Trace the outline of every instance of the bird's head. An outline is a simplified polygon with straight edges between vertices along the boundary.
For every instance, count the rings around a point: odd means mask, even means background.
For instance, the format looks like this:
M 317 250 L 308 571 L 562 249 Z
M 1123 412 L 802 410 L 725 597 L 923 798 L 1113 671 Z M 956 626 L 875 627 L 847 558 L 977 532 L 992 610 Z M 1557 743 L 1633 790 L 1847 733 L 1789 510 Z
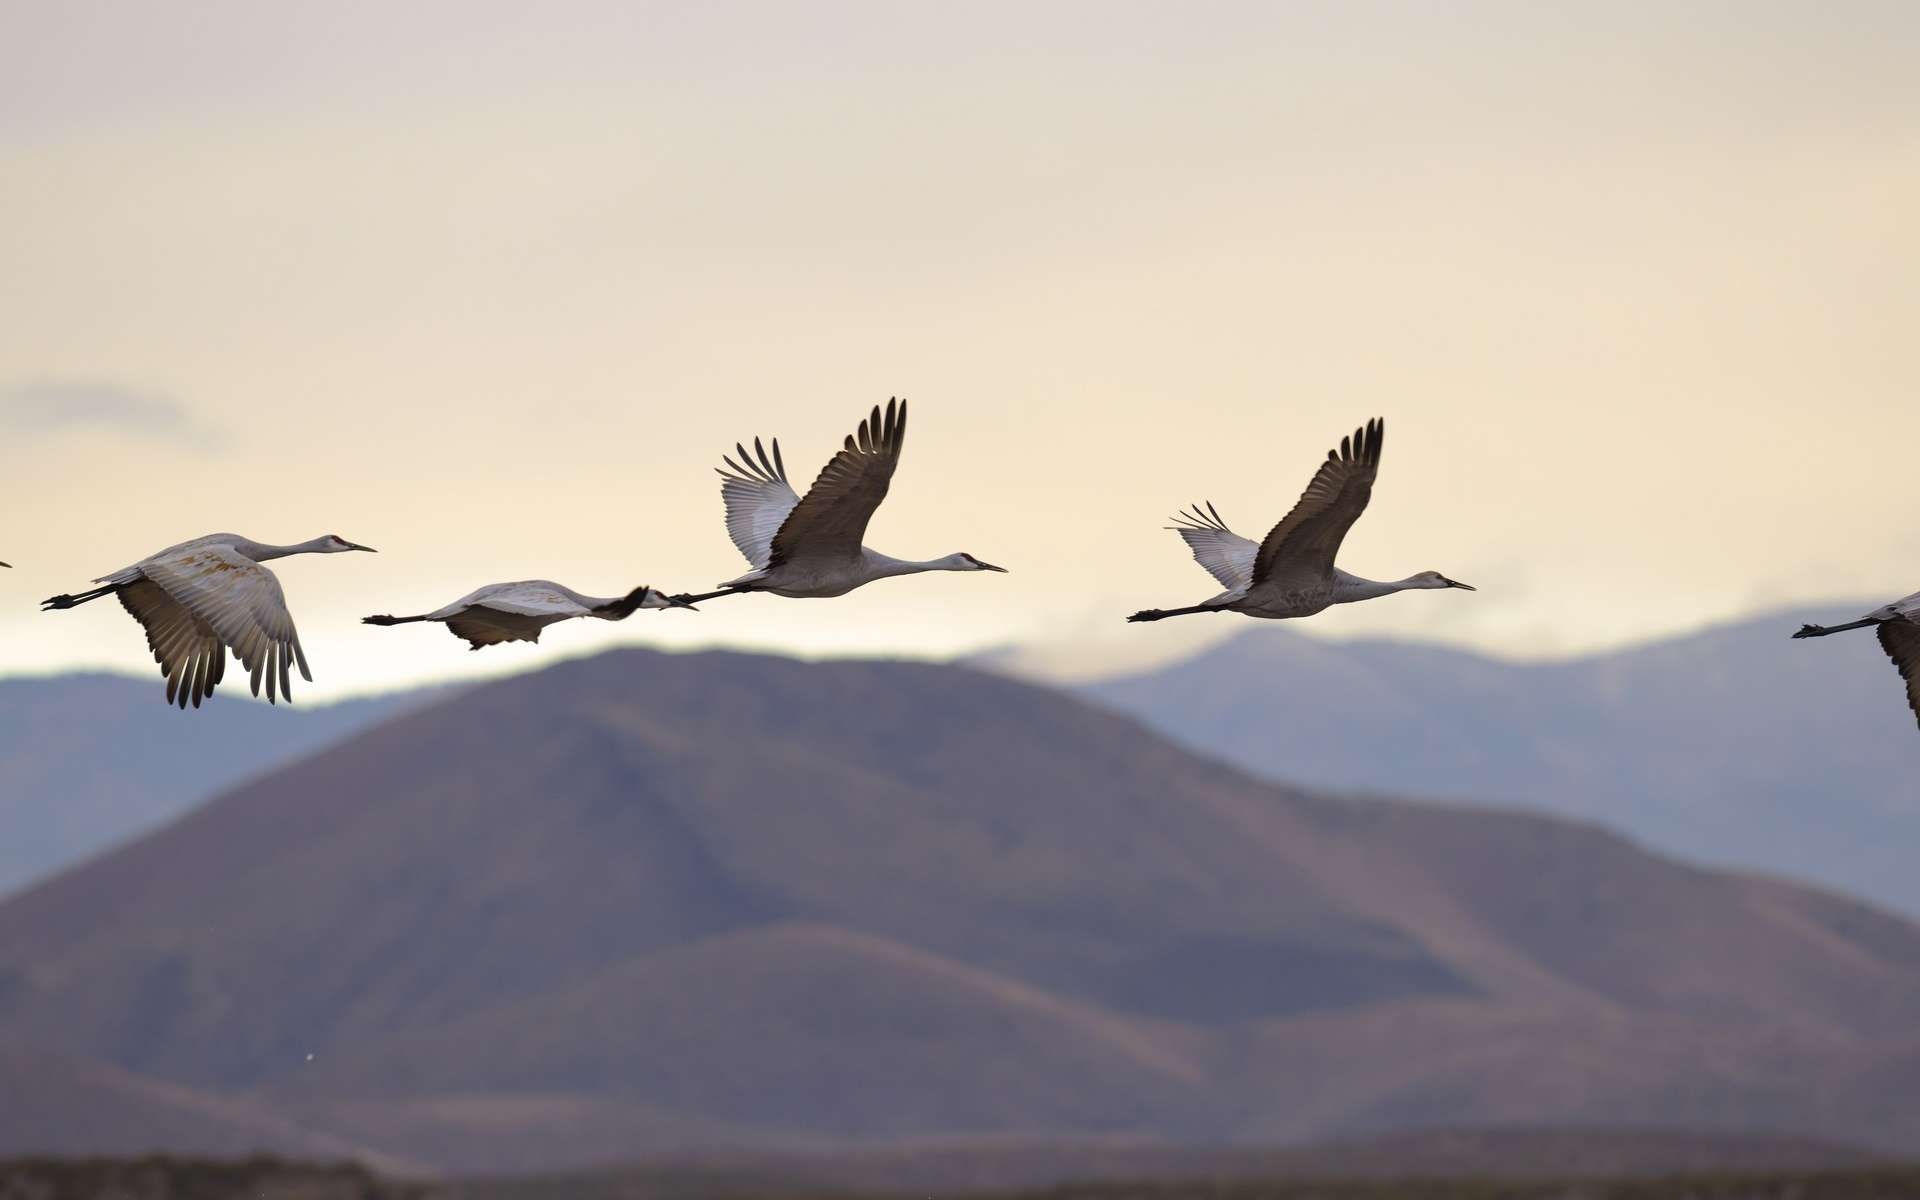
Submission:
M 595 611 L 596 615 L 615 620 L 623 619 L 639 609 L 694 608 L 692 604 L 670 597 L 651 587 L 644 585 L 633 589 L 623 598 Z
M 1422 588 L 1440 589 L 1451 588 L 1472 591 L 1478 590 L 1472 586 L 1452 579 L 1437 571 L 1425 571 L 1413 577 L 1415 585 Z
M 1006 568 L 987 563 L 968 553 L 958 552 L 944 560 L 945 569 L 957 571 L 987 571 L 1007 573 Z
M 642 587 L 639 591 L 645 593 L 640 603 L 640 607 L 650 609 L 682 608 L 697 611 L 695 605 L 689 601 L 665 594 L 650 587 Z
M 336 553 L 354 551 L 375 552 L 373 548 L 348 541 L 334 534 L 328 534 L 314 540 L 311 544 L 317 553 Z

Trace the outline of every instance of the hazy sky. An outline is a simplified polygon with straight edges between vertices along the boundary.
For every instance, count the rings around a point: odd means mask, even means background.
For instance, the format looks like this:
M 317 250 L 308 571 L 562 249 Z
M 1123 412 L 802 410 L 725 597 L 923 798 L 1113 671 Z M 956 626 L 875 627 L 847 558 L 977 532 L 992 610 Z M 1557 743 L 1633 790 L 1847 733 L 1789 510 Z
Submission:
M 1920 5 L 1892 4 L 514 4 L 0 3 L 0 559 L 0 671 L 146 661 L 139 630 L 109 603 L 42 617 L 34 602 L 184 538 L 223 529 L 274 542 L 334 532 L 383 552 L 277 563 L 324 694 L 629 641 L 930 652 L 1093 632 L 1127 645 L 1171 646 L 1195 631 L 1118 624 L 1133 608 L 1190 603 L 1216 590 L 1163 525 L 1175 507 L 1204 497 L 1253 538 L 1287 509 L 1328 445 L 1375 413 L 1392 431 L 1380 485 L 1343 562 L 1376 577 L 1438 568 L 1483 590 L 1397 596 L 1313 619 L 1323 633 L 1392 632 L 1535 654 L 1602 646 L 1793 599 L 1900 595 L 1920 585 Z M 869 544 L 907 558 L 966 550 L 1014 572 L 888 581 L 834 602 L 753 597 L 549 632 L 549 647 L 471 654 L 442 630 L 362 628 L 363 613 L 430 609 L 483 582 L 545 575 L 590 592 L 704 587 L 745 569 L 724 534 L 713 466 L 736 439 L 777 433 L 800 483 L 872 404 L 898 392 L 914 402 L 910 444 Z

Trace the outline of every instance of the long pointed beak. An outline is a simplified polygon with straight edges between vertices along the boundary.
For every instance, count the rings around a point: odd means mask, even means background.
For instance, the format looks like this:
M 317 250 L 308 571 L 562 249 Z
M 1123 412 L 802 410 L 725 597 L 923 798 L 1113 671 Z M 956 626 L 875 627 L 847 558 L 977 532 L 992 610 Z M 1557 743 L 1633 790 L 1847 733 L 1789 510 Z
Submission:
M 668 607 L 686 609 L 692 611 L 699 611 L 694 603 L 677 597 L 667 597 Z
M 352 543 L 346 543 L 351 550 L 377 553 L 378 551 L 371 547 Z
M 978 564 L 981 569 L 1001 573 L 1009 573 L 1006 568 L 980 561 Z
M 1447 583 L 1449 587 L 1469 591 L 1477 591 L 1477 588 L 1470 585 L 1449 579 Z

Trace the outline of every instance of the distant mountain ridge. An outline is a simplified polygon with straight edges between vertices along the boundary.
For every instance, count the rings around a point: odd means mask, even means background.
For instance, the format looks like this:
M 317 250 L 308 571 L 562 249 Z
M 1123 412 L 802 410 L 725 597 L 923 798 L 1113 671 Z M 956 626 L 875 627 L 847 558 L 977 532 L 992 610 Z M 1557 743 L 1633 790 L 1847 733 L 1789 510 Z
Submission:
M 1253 780 L 1072 697 L 957 667 L 621 650 L 482 686 L 405 713 L 225 795 L 165 828 L 0 904 L 0 1036 L 254 1108 L 324 1136 L 456 1170 L 536 1169 L 739 1144 L 1119 1135 L 1181 1143 L 1279 1143 L 1458 1125 L 1647 1125 L 1912 1145 L 1920 1132 L 1920 927 L 1859 903 L 1782 882 L 1678 865 L 1595 828 L 1544 817 L 1335 796 Z
M 1182 743 L 1282 782 L 1508 806 L 1596 820 L 1667 851 L 1721 865 L 1756 867 L 1827 884 L 1920 915 L 1920 874 L 1909 871 L 1902 848 L 1920 837 L 1920 739 L 1901 723 L 1898 682 L 1870 636 L 1795 644 L 1786 637 L 1799 623 L 1864 611 L 1872 605 L 1846 602 L 1786 610 L 1622 650 L 1544 662 L 1510 661 L 1430 644 L 1372 639 L 1332 643 L 1273 623 L 1249 625 L 1231 639 L 1164 666 L 1071 685 L 1077 693 L 1144 719 Z M 325 706 L 275 709 L 229 698 L 187 717 L 166 710 L 145 678 L 86 674 L 0 680 L 0 826 L 0 896 L 169 819 L 250 775 L 273 769 L 433 696 L 432 688 Z M 1019 675 L 1028 656 L 1017 649 L 968 661 L 990 670 Z
M 1920 843 L 1920 744 L 1894 674 L 1871 635 L 1809 643 L 1788 640 L 1799 624 L 1872 607 L 1842 604 L 1791 609 L 1625 650 L 1556 661 L 1506 661 L 1463 650 L 1378 639 L 1332 642 L 1272 624 L 1250 627 L 1194 656 L 1154 670 L 1079 685 L 1078 693 L 1141 719 L 1184 744 L 1270 778 L 1324 787 L 1497 804 L 1597 821 L 1668 852 L 1711 863 L 1756 867 L 1846 890 L 1920 914 L 1920 873 L 1912 870 L 1911 847 Z

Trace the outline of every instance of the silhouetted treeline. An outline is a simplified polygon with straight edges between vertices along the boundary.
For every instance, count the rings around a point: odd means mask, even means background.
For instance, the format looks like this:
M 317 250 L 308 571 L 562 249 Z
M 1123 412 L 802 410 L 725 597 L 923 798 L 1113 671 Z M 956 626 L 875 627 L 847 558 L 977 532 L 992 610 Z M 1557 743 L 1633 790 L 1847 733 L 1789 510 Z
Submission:
M 32 1158 L 0 1160 L 0 1200 L 693 1200 L 929 1200 L 929 1193 L 827 1193 L 796 1186 L 758 1185 L 722 1173 L 617 1171 L 559 1176 L 427 1181 L 389 1180 L 352 1164 L 315 1165 L 268 1158 L 217 1160 L 155 1156 L 140 1158 Z M 1087 1183 L 1001 1193 L 945 1193 L 970 1200 L 1913 1200 L 1920 1195 L 1920 1167 L 1817 1172 L 1732 1173 L 1631 1180 L 1564 1180 L 1428 1179 L 1397 1181 L 1156 1181 Z
M 991 1193 L 902 1192 L 889 1194 L 803 1191 L 783 1188 L 730 1188 L 709 1178 L 704 1184 L 681 1176 L 652 1179 L 627 1171 L 599 1178 L 571 1173 L 562 1180 L 541 1178 L 476 1180 L 448 1185 L 448 1200 L 692 1200 L 693 1196 L 721 1200 L 940 1200 L 943 1195 L 970 1200 L 1915 1200 L 1920 1197 L 1920 1167 L 1815 1173 L 1721 1174 L 1638 1180 L 1569 1180 L 1419 1179 L 1402 1181 L 1112 1182 L 1061 1185 L 1041 1189 Z

